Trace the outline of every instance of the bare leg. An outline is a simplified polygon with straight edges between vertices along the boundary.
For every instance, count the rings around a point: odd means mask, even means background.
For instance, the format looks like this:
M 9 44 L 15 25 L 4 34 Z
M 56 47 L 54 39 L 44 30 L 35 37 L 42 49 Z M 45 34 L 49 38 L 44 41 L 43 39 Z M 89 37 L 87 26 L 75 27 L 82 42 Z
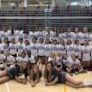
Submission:
M 85 86 L 83 84 L 79 85 L 75 85 L 67 81 L 66 84 L 74 88 L 83 88 Z
M 68 73 L 66 76 L 67 83 L 66 81 L 66 83 L 70 86 L 74 87 L 75 88 L 81 88 L 85 87 L 92 86 L 92 83 L 90 83 L 79 81 L 74 80 Z
M 2 84 L 10 80 L 11 79 L 7 76 L 0 78 L 0 84 Z
M 70 83 L 75 85 L 79 85 L 84 82 L 81 81 L 77 81 L 72 78 L 74 77 L 71 77 L 68 73 L 66 76 L 66 80 Z
M 0 78 L 6 76 L 7 75 L 7 71 L 5 69 L 4 71 L 0 71 Z

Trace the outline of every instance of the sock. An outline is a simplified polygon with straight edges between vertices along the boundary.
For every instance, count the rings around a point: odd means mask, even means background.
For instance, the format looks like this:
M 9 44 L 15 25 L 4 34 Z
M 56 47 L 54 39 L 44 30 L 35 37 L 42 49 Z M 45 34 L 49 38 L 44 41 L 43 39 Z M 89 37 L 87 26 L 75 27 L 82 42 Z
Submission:
M 85 87 L 86 86 L 92 86 L 92 81 L 88 81 L 83 83 Z

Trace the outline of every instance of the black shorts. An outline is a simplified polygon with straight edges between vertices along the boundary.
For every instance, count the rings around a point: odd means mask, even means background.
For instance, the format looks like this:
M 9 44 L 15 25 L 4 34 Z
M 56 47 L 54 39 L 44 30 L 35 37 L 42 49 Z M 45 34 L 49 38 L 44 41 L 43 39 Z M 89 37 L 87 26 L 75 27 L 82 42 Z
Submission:
M 17 57 L 17 54 L 13 54 L 12 56 Z
M 7 70 L 7 74 L 11 79 L 15 79 L 15 76 L 19 76 L 19 72 L 20 72 L 19 68 L 14 67 L 12 68 L 8 68 Z
M 14 78 L 13 72 L 15 71 L 15 68 L 9 68 L 11 69 L 7 69 L 7 74 L 11 79 L 15 79 Z
M 65 72 L 61 72 L 61 76 L 60 83 L 66 83 L 67 79 L 66 81 L 66 77 L 67 73 Z

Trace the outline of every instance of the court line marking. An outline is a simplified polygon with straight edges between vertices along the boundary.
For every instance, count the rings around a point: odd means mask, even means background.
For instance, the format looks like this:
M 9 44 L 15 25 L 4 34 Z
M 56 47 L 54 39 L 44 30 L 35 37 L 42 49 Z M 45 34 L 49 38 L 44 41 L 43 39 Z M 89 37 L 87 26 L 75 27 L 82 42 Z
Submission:
M 11 92 L 9 87 L 8 83 L 5 83 L 7 91 L 7 92 Z
M 67 86 L 68 85 L 64 84 L 64 92 L 67 92 Z

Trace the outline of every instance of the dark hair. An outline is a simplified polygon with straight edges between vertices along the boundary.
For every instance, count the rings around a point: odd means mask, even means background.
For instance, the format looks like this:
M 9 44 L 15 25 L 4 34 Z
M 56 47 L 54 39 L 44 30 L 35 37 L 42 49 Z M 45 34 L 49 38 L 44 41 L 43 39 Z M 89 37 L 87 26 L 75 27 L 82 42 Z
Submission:
M 75 40 L 75 45 L 76 43 L 80 40 Z
M 30 43 L 28 39 L 27 39 L 23 42 L 25 43 L 26 41 L 27 45 L 30 45 Z
M 9 47 L 9 40 L 6 36 L 4 39 L 4 43 L 6 39 L 7 41 L 6 43 Z
M 49 81 L 51 81 L 51 75 L 54 68 L 53 63 L 49 62 L 46 64 L 46 66 L 44 72 L 44 78 L 45 78 Z M 51 64 L 52 70 L 49 72 L 47 68 L 48 63 L 49 64 Z
M 11 27 L 11 32 L 12 36 L 14 33 L 14 29 L 15 28 Z
M 23 38 L 19 38 L 19 40 L 23 40 Z
M 23 49 L 23 53 L 22 51 L 21 55 L 25 54 L 26 56 L 26 53 Z
M 31 51 L 27 50 L 27 53 L 28 57 L 31 57 Z
M 67 40 L 67 44 L 68 46 L 70 42 L 72 45 L 72 41 L 71 40 Z
M 24 28 L 23 33 L 29 35 L 29 32 L 27 28 Z

